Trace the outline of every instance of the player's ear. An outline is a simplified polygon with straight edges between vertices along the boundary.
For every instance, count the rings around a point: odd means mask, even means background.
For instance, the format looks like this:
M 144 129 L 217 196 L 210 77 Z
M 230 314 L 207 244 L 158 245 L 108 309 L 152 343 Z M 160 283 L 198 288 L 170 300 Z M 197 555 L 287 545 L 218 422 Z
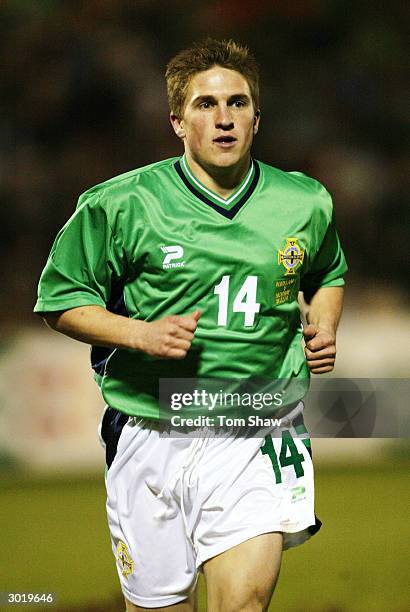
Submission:
M 170 114 L 170 118 L 171 124 L 176 134 L 180 139 L 184 139 L 185 137 L 185 131 L 183 125 L 183 120 L 178 117 L 178 116 L 171 112 Z
M 258 131 L 260 118 L 260 109 L 256 110 L 254 116 L 254 120 L 253 131 L 254 135 L 256 135 Z

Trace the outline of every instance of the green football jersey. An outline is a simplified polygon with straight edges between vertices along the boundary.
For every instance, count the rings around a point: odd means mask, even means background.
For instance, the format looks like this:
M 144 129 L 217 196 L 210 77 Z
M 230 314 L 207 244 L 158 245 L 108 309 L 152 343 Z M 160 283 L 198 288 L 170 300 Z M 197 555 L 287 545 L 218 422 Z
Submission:
M 131 415 L 158 419 L 158 381 L 162 378 L 277 379 L 307 379 L 309 374 L 301 341 L 302 331 L 297 295 L 299 290 L 313 291 L 317 288 L 344 285 L 343 276 L 347 268 L 334 224 L 331 197 L 320 183 L 298 172 L 286 172 L 253 160 L 247 175 L 231 196 L 225 199 L 206 188 L 191 172 L 184 156 L 163 161 L 124 174 L 91 188 L 80 197 L 76 211 L 58 234 L 40 280 L 35 312 L 59 311 L 87 305 L 98 305 L 132 318 L 151 321 L 173 314 L 186 315 L 199 308 L 202 312 L 191 348 L 184 360 L 161 360 L 133 350 L 92 348 L 92 363 L 104 398 L 108 405 Z

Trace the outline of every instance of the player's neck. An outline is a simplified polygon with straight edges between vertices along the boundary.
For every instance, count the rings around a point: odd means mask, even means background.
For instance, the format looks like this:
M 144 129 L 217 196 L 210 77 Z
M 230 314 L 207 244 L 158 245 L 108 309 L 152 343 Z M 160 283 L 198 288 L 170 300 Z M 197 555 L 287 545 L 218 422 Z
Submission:
M 227 198 L 233 193 L 245 177 L 249 170 L 250 162 L 250 153 L 246 158 L 236 165 L 231 167 L 218 167 L 204 164 L 200 164 L 196 161 L 186 151 L 185 155 L 188 166 L 194 176 L 206 187 L 222 197 Z

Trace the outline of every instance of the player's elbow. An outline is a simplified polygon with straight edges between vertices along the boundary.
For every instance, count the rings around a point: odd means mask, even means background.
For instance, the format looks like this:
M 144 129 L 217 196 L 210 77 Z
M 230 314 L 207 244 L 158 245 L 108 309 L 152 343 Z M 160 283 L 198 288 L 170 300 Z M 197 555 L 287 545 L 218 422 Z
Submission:
M 47 327 L 48 327 L 52 330 L 59 331 L 59 327 L 58 323 L 63 311 L 59 311 L 57 312 L 45 312 L 41 314 L 43 320 Z
M 303 294 L 303 298 L 306 304 L 309 306 L 314 296 L 318 290 L 320 288 L 316 287 L 310 287 L 308 288 L 304 288 L 302 292 Z

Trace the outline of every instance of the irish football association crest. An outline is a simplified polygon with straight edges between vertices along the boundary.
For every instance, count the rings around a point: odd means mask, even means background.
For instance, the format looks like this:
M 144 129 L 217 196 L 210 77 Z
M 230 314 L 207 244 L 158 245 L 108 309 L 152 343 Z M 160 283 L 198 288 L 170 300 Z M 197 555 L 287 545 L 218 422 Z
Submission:
M 290 275 L 294 274 L 298 266 L 302 264 L 304 257 L 305 252 L 297 243 L 297 238 L 287 238 L 286 243 L 284 249 L 278 251 L 278 263 L 284 266 L 286 270 L 286 275 Z
M 116 554 L 117 560 L 121 568 L 121 572 L 124 577 L 128 579 L 128 575 L 132 573 L 134 569 L 134 562 L 129 553 L 126 545 L 124 542 L 120 541 L 117 548 Z

